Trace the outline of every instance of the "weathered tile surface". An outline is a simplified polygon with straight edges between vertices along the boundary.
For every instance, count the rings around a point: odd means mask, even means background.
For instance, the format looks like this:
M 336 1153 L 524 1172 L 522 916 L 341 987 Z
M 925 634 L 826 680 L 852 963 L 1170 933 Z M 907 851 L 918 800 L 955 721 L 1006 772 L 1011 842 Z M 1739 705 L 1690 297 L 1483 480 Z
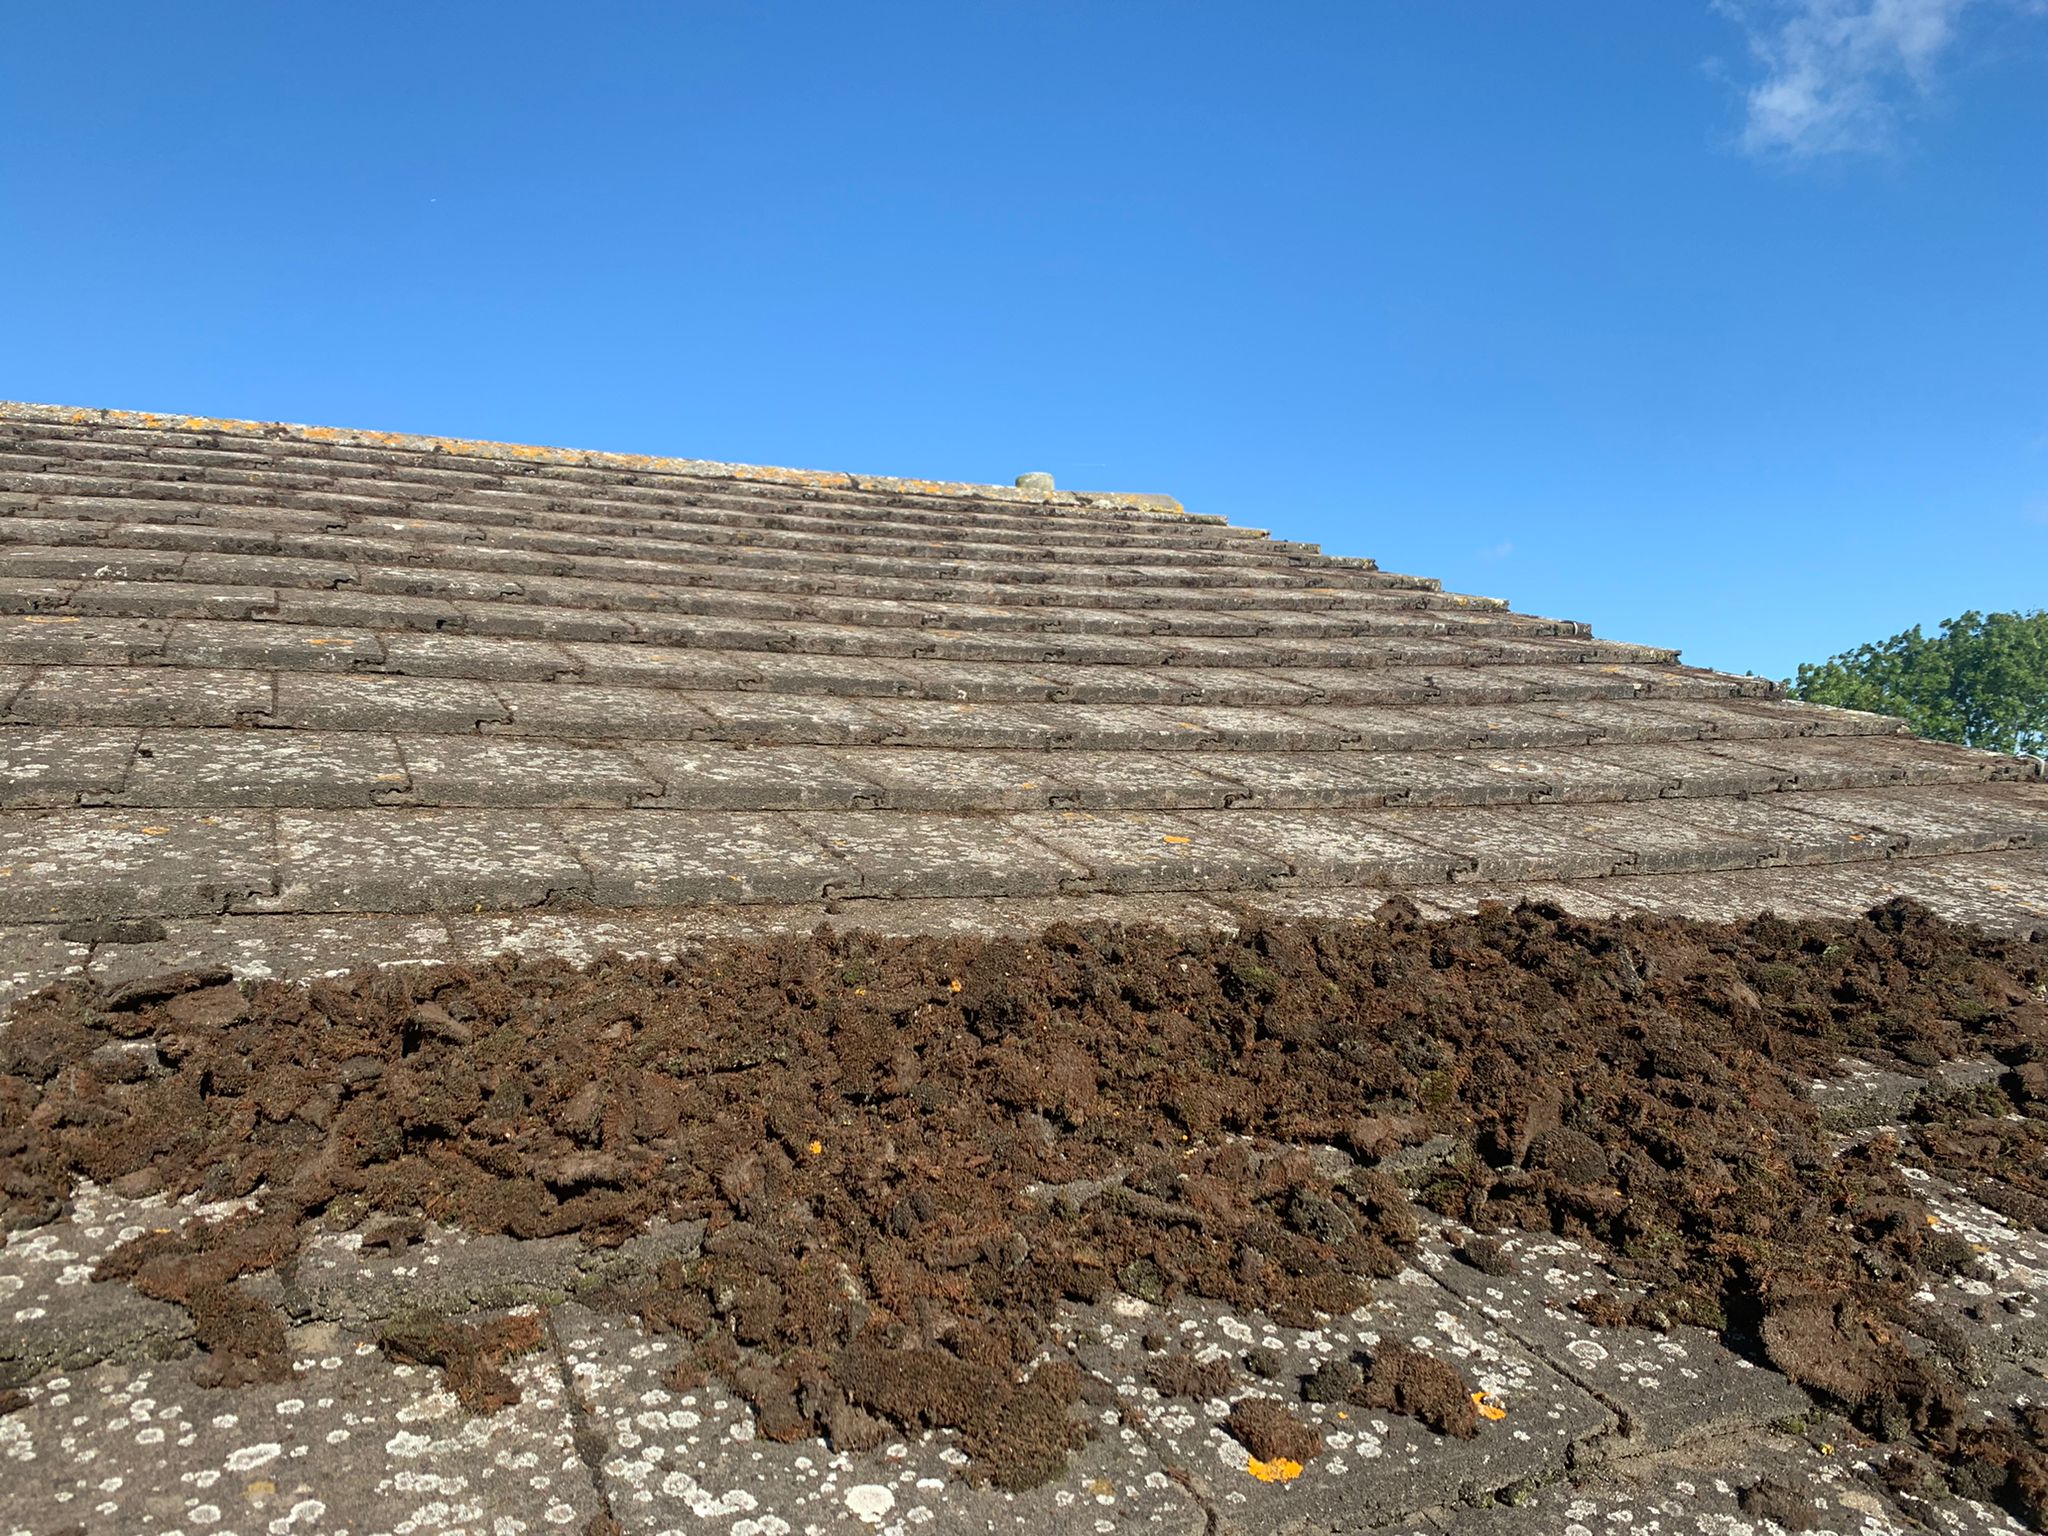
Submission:
M 270 723 L 283 728 L 345 731 L 471 733 L 483 726 L 508 721 L 512 714 L 491 686 L 470 680 L 357 674 L 341 677 L 315 677 L 280 672 L 276 679 L 276 701 Z
M 0 1421 L 0 1474 L 8 1495 L 0 1528 L 34 1532 L 389 1530 L 578 1531 L 600 1510 L 595 1485 L 573 1442 L 574 1423 L 557 1361 L 543 1352 L 508 1365 L 523 1400 L 489 1417 L 470 1417 L 426 1371 L 385 1362 L 369 1339 L 328 1324 L 293 1333 L 294 1373 L 289 1383 L 227 1389 L 200 1388 L 188 1360 L 108 1363 L 45 1376 L 25 1387 L 28 1404 Z
M 402 801 L 409 786 L 408 772 L 392 737 L 362 732 L 260 731 L 227 732 L 171 729 L 140 732 L 126 781 L 108 797 L 111 803 L 125 806 L 182 808 L 315 807 L 322 808 L 361 807 Z
M 9 720 L 46 726 L 168 725 L 202 727 L 227 727 L 260 722 L 271 712 L 274 688 L 270 673 L 202 668 L 147 667 L 115 668 L 81 666 L 41 668 L 14 698 L 8 710 Z
M 1958 1499 L 1909 1510 L 1888 1497 L 1872 1467 L 1881 1452 L 1825 1441 L 1821 1445 L 1776 1434 L 1750 1434 L 1690 1447 L 1673 1454 L 1638 1458 L 1599 1469 L 1583 1478 L 1522 1491 L 1511 1503 L 1441 1512 L 1438 1527 L 1447 1536 L 1566 1536 L 1644 1532 L 1664 1536 L 1774 1536 L 1787 1528 L 1763 1513 L 1772 1507 L 1789 1512 L 1809 1536 L 1906 1536 L 1932 1528 L 1966 1536 L 2004 1536 L 2025 1528 L 1997 1510 Z M 1751 1505 L 1759 1490 L 1777 1494 L 1784 1502 Z
M 590 873 L 587 888 L 593 900 L 603 905 L 667 907 L 752 901 L 787 902 L 819 899 L 848 880 L 844 867 L 795 821 L 776 813 L 711 813 L 652 811 L 636 814 L 562 812 L 554 822 L 565 845 Z
M 572 745 L 498 737 L 407 735 L 396 740 L 411 804 L 452 807 L 626 807 L 652 800 L 659 793 L 655 776 L 630 753 L 613 747 Z
M 947 1434 L 927 1434 L 859 1454 L 836 1453 L 821 1442 L 777 1443 L 756 1437 L 751 1409 L 715 1382 L 679 1393 L 662 1380 L 674 1357 L 672 1340 L 644 1336 L 634 1325 L 569 1305 L 555 1314 L 571 1373 L 601 1447 L 597 1472 L 614 1517 L 628 1533 L 702 1528 L 764 1536 L 769 1532 L 1004 1532 L 1104 1536 L 1140 1532 L 1200 1536 L 1206 1515 L 1132 1430 L 1099 1422 L 1096 1438 L 1055 1482 L 1020 1495 L 971 1487 L 961 1475 L 967 1460 Z
M 1017 816 L 1010 824 L 1087 871 L 1085 888 L 1078 879 L 1064 888 L 1125 892 L 1154 891 L 1196 891 L 1263 887 L 1292 872 L 1282 856 L 1250 842 L 1240 841 L 1227 831 L 1231 821 L 1215 816 L 1069 811 Z
M 58 924 L 112 913 L 176 921 L 225 908 L 359 914 L 369 949 L 379 914 L 519 912 L 543 902 L 666 906 L 1034 900 L 1273 892 L 1305 910 L 1369 911 L 1383 889 L 1404 888 L 1433 911 L 1543 887 L 1586 908 L 1742 913 L 1751 900 L 1828 913 L 1901 892 L 1998 928 L 2048 916 L 2039 764 L 1912 741 L 1892 721 L 1769 697 L 1766 683 L 1678 667 L 1669 652 L 1593 639 L 1583 623 L 1546 619 L 1159 504 L 965 487 L 897 495 L 882 481 L 734 478 L 727 468 L 603 468 L 591 457 L 305 434 L 7 406 L 0 416 L 13 447 L 0 538 L 19 568 L 0 580 L 0 808 L 97 820 L 5 830 L 22 857 L 0 881 L 0 917 Z M 789 811 L 854 819 L 800 834 L 840 855 L 660 816 L 723 813 L 768 825 Z M 134 833 L 122 805 L 149 808 L 162 833 Z M 202 812 L 219 831 L 175 830 Z
M 0 731 L 0 808 L 59 807 L 82 803 L 103 803 L 118 792 L 127 778 L 138 735 L 134 730 L 98 728 L 69 730 L 27 729 Z
M 0 921 L 57 923 L 103 917 L 171 917 L 217 912 L 268 896 L 275 889 L 277 864 L 273 822 L 270 813 L 239 811 L 212 815 L 190 812 L 82 811 L 0 812 Z
M 1618 1414 L 1620 1434 L 1631 1450 L 1664 1449 L 1687 1440 L 1731 1433 L 1806 1412 L 1807 1395 L 1778 1373 L 1739 1356 L 1702 1328 L 1681 1327 L 1666 1335 L 1643 1329 L 1597 1328 L 1571 1309 L 1585 1295 L 1620 1295 L 1625 1291 L 1591 1254 L 1569 1240 L 1517 1234 L 1498 1240 L 1499 1273 L 1484 1272 L 1433 1244 L 1421 1255 L 1421 1267 L 1480 1313 Z
M 1436 1506 L 1480 1498 L 1520 1483 L 1550 1481 L 1564 1474 L 1576 1450 L 1613 1430 L 1615 1419 L 1600 1404 L 1425 1275 L 1413 1270 L 1378 1284 L 1373 1302 L 1351 1316 L 1305 1332 L 1184 1302 L 1162 1316 L 1135 1298 L 1075 1315 L 1071 1344 L 1081 1364 L 1142 1405 L 1147 1439 L 1162 1460 L 1186 1468 L 1224 1520 L 1245 1531 L 1362 1532 Z M 1302 1401 L 1299 1385 L 1325 1362 L 1367 1351 L 1389 1337 L 1442 1358 L 1462 1373 L 1501 1417 L 1482 1421 L 1477 1439 L 1459 1440 L 1437 1434 L 1413 1419 L 1344 1404 Z M 1245 1396 L 1277 1398 L 1322 1435 L 1325 1448 L 1293 1477 L 1252 1469 L 1247 1451 L 1220 1428 L 1230 1402 Z M 1166 1333 L 1170 1348 L 1231 1363 L 1231 1397 L 1205 1402 L 1161 1398 L 1145 1377 L 1154 1355 L 1142 1340 L 1154 1328 Z M 1243 1361 L 1253 1347 L 1273 1351 L 1278 1373 L 1255 1376 Z
M 253 910 L 378 913 L 531 906 L 559 893 L 588 893 L 591 878 L 551 819 L 537 812 L 407 810 L 401 813 L 357 812 L 279 812 L 277 818 L 279 889 L 274 901 L 243 904 Z
M 846 865 L 847 873 L 834 893 L 875 897 L 962 898 L 1052 895 L 1088 879 L 1086 867 L 1033 835 L 1031 827 L 992 817 L 961 816 L 908 818 L 868 811 L 841 815 L 806 814 L 796 819 Z

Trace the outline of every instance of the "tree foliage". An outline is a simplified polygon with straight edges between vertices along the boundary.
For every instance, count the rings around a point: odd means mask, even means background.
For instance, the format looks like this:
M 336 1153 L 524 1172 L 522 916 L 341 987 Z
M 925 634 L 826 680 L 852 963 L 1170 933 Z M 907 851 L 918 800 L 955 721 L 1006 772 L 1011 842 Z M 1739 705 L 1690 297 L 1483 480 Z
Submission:
M 1811 702 L 1902 717 L 1922 736 L 2000 752 L 2041 754 L 2048 749 L 2048 610 L 2028 612 L 1967 613 L 1941 623 L 1939 636 L 1928 637 L 1918 628 L 1799 668 L 1797 678 L 1787 685 L 1792 696 Z

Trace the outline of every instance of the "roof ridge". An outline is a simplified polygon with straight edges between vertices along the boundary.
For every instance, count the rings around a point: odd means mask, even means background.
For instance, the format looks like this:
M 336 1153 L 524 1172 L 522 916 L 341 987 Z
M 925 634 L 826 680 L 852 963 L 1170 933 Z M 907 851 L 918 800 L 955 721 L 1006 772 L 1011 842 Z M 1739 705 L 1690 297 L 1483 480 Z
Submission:
M 349 446 L 447 454 L 458 457 L 509 458 L 536 463 L 658 472 L 825 489 L 958 497 L 1059 506 L 1116 508 L 1205 522 L 1223 522 L 1219 517 L 1193 518 L 1176 498 L 1164 494 L 1026 489 L 1022 487 L 872 475 L 428 435 L 168 413 L 145 412 L 0 400 L 0 420 L 70 425 L 94 424 L 140 430 L 213 432 Z

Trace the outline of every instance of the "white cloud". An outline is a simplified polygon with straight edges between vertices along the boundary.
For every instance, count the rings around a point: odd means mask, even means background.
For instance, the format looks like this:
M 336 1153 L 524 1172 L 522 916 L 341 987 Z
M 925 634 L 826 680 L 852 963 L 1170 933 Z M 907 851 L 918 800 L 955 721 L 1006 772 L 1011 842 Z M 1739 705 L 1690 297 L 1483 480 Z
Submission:
M 1713 0 L 1716 9 L 1742 24 L 1763 77 L 1746 89 L 1746 115 L 1741 144 L 1752 153 L 1800 158 L 1883 149 L 1890 141 L 1893 122 L 1902 108 L 1933 91 L 1942 59 L 1956 43 L 1962 15 L 1987 0 Z M 1990 0 L 2035 11 L 2034 0 Z

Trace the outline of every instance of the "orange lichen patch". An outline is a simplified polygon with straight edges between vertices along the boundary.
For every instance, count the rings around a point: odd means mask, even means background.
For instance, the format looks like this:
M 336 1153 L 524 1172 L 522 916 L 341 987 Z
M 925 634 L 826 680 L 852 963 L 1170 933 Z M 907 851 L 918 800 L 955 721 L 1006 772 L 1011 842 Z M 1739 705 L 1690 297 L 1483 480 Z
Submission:
M 956 978 L 949 980 L 949 992 L 956 994 L 963 990 L 963 984 Z
M 1495 1394 L 1484 1391 L 1476 1391 L 1470 1394 L 1471 1401 L 1480 1416 L 1490 1421 L 1497 1422 L 1507 1417 L 1507 1409 L 1504 1402 Z
M 1287 1482 L 1299 1478 L 1303 1470 L 1302 1463 L 1283 1457 L 1263 1461 L 1256 1457 L 1249 1457 L 1246 1468 L 1250 1475 L 1263 1482 Z
M 23 615 L 18 617 L 18 622 L 35 625 L 62 624 L 75 624 L 81 622 L 80 617 L 72 616 Z
M 1190 837 L 1181 835 L 1162 834 L 1162 842 L 1175 845 L 1188 845 L 1193 841 Z
M 807 1145 L 807 1150 L 810 1155 L 815 1156 L 821 1155 L 824 1149 L 822 1140 L 814 1138 Z
M 354 643 L 352 637 L 330 636 L 308 637 L 305 643 L 311 646 L 318 647 L 333 645 L 350 645 Z

